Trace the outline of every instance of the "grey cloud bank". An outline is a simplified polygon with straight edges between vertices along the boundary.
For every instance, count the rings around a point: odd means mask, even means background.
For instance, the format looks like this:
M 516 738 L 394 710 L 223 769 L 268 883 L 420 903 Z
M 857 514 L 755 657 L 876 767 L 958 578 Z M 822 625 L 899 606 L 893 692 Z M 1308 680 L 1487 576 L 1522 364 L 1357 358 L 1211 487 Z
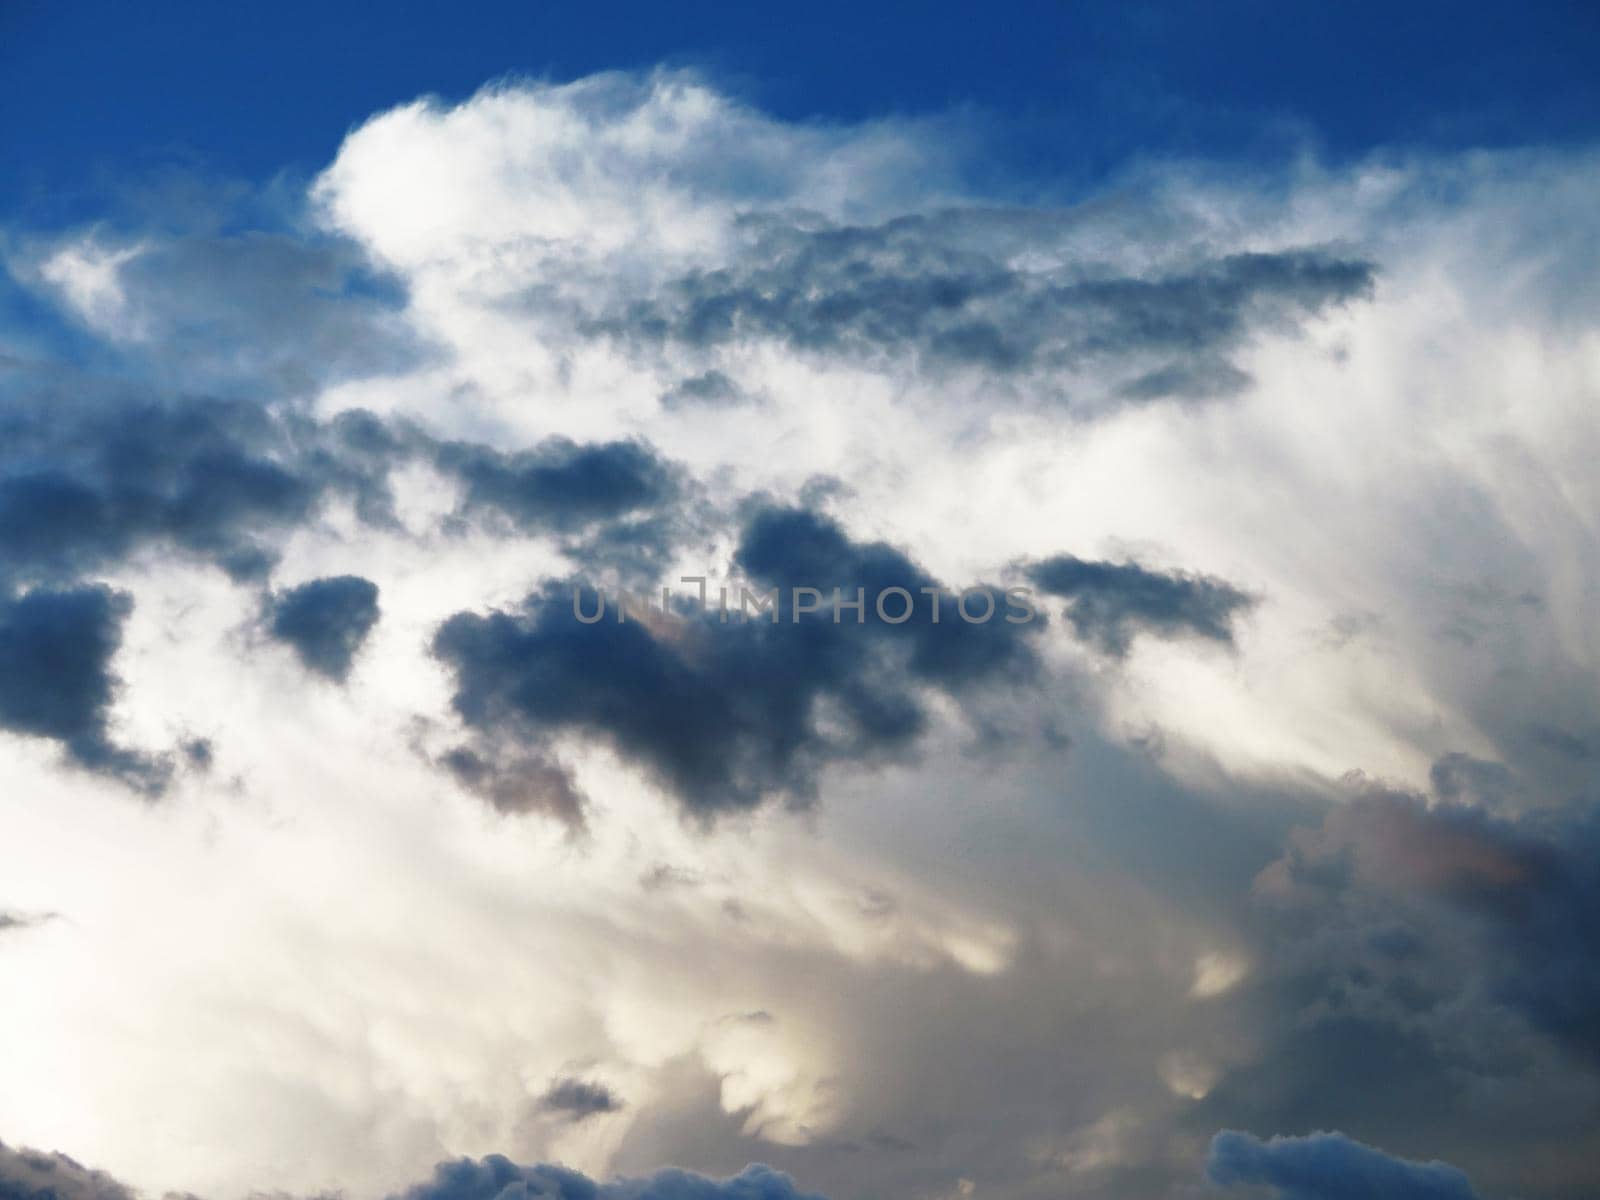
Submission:
M 1337 1133 L 1320 1133 L 1302 1137 L 1279 1137 L 1263 1140 L 1244 1133 L 1224 1131 L 1212 1140 L 1207 1171 L 1210 1180 L 1220 1185 L 1255 1184 L 1270 1186 L 1282 1200 L 1364 1200 L 1385 1196 L 1394 1200 L 1475 1200 L 1476 1196 L 1465 1173 L 1447 1164 L 1403 1162 Z
M 1266 1185 L 1282 1200 L 1478 1200 L 1465 1174 L 1445 1163 L 1408 1163 L 1334 1132 L 1264 1140 L 1236 1131 L 1223 1131 L 1212 1140 L 1206 1175 L 1215 1186 Z M 620 1177 L 602 1182 L 555 1164 L 520 1165 L 501 1155 L 491 1155 L 477 1160 L 466 1158 L 438 1163 L 431 1178 L 395 1194 L 392 1200 L 506 1200 L 507 1196 L 545 1197 L 555 1200 L 828 1200 L 822 1195 L 801 1190 L 791 1176 L 760 1163 L 721 1180 L 669 1167 L 641 1177 Z M 0 1142 L 0 1197 L 4 1200 L 131 1200 L 137 1194 L 110 1176 L 63 1155 L 11 1149 Z M 580 1112 L 607 1111 L 583 1104 Z M 574 1095 L 575 1081 L 563 1081 Z
M 1073 261 L 1060 245 L 1074 229 L 1074 220 L 999 208 L 902 217 L 877 226 L 790 225 L 775 217 L 748 220 L 741 230 L 740 264 L 669 281 L 653 301 L 637 302 L 592 327 L 622 340 L 705 348 L 771 337 L 812 355 L 907 356 L 929 365 L 1006 373 L 1087 366 L 1136 371 L 1122 387 L 1127 399 L 1227 396 L 1249 379 L 1224 357 L 1255 327 L 1287 324 L 1372 293 L 1374 265 L 1313 249 L 1227 256 L 1178 268 L 1154 278 L 1121 276 L 1093 262 Z M 705 374 L 674 397 L 674 404 L 733 395 L 725 375 Z M 1018 268 L 1020 245 L 1039 258 L 1060 257 L 1052 267 Z

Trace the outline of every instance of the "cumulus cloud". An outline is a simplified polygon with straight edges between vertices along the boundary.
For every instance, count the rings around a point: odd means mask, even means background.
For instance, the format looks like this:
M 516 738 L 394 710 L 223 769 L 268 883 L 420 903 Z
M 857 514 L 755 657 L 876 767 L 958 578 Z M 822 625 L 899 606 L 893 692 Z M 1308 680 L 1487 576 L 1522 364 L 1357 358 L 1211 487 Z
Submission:
M 685 1171 L 666 1169 L 644 1178 L 625 1178 L 599 1184 L 578 1173 L 553 1166 L 519 1166 L 499 1155 L 479 1160 L 440 1164 L 431 1183 L 421 1184 L 403 1193 L 405 1200 L 492 1200 L 513 1187 L 532 1195 L 557 1197 L 561 1200 L 822 1200 L 814 1194 L 801 1192 L 790 1177 L 761 1164 L 752 1164 L 736 1175 L 720 1180 Z

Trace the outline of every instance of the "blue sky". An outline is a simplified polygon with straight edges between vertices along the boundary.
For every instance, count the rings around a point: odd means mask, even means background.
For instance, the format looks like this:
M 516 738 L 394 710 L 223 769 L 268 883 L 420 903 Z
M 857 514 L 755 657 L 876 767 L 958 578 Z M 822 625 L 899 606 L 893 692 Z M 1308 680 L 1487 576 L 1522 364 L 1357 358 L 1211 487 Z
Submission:
M 333 152 L 349 126 L 375 111 L 428 91 L 459 100 L 493 77 L 516 72 L 557 79 L 665 63 L 693 66 L 782 118 L 850 120 L 971 108 L 999 118 L 995 155 L 1028 180 L 1093 179 L 1134 157 L 1168 154 L 1272 159 L 1309 145 L 1338 159 L 1388 145 L 1446 147 L 1582 140 L 1600 131 L 1600 11 L 1581 1 L 1281 4 L 1252 0 L 1183 5 L 1141 2 L 885 3 L 867 6 L 834 0 L 787 7 L 691 1 L 672 5 L 490 3 L 463 8 L 430 0 L 357 7 L 310 2 L 198 6 L 173 2 L 48 4 L 20 0 L 0 13 L 0 147 L 9 166 L 0 196 L 6 209 L 38 221 L 88 206 L 129 175 L 176 165 L 259 181 L 281 170 L 313 171 Z

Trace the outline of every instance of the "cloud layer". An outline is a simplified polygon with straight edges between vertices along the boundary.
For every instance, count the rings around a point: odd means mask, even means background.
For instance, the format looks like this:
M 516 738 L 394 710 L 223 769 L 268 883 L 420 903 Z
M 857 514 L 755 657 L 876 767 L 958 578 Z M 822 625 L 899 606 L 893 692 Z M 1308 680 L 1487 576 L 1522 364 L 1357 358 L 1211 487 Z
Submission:
M 1245 171 L 1189 162 L 1130 169 L 1090 196 L 979 187 L 983 150 L 942 123 L 785 124 L 679 72 L 494 86 L 458 104 L 420 100 L 371 117 L 288 209 L 8 235 L 6 270 L 46 319 L 0 332 L 0 914 L 0 1132 L 102 1166 L 144 1192 L 804 1200 L 790 1176 L 832 1197 L 1176 1197 L 1202 1180 L 1300 1198 L 1360 1195 L 1583 1197 L 1598 1184 L 1596 783 L 1600 592 L 1594 153 L 1570 148 Z M 122 1186 L 58 1156 L 0 1150 L 0 1193 L 122 1197 Z M 771 613 L 721 615 L 745 591 L 780 594 Z

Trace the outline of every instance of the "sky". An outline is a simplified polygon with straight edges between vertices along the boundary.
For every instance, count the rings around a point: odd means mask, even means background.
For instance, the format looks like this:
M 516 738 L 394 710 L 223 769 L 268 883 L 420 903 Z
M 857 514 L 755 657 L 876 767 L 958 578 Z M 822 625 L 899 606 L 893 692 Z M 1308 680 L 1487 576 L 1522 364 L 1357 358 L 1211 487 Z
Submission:
M 0 17 L 0 905 L 0 1200 L 290 1197 L 603 1200 L 1578 1200 L 1600 1187 L 1600 220 L 1600 20 L 1588 5 L 1284 5 L 678 6 L 5 5 Z

